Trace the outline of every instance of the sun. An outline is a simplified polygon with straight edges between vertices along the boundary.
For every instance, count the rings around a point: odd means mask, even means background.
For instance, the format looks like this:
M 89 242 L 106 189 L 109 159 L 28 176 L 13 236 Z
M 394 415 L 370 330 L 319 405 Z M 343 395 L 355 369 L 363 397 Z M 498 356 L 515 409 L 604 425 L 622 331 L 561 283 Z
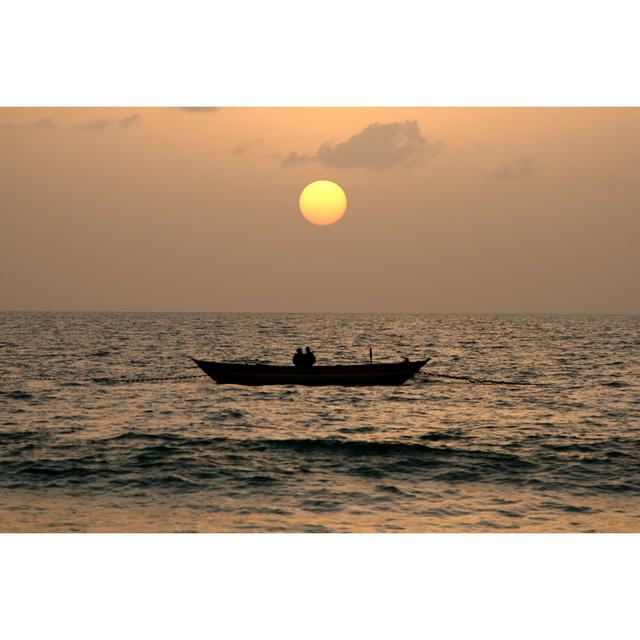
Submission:
M 345 193 L 341 187 L 333 182 L 325 180 L 318 180 L 307 185 L 303 190 L 300 196 L 299 202 L 300 210 L 303 216 L 310 222 L 317 225 L 326 226 L 334 224 L 342 218 L 347 208 L 347 199 Z

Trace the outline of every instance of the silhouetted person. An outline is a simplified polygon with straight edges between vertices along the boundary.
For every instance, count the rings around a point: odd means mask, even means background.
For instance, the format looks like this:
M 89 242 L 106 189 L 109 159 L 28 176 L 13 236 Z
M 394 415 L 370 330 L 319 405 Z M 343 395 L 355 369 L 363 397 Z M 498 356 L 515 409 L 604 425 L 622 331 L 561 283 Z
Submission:
M 302 348 L 298 347 L 300 348 L 297 348 L 296 352 L 293 357 L 293 364 L 296 366 L 304 366 L 305 364 L 305 355 L 302 350 Z
M 314 354 L 310 349 L 311 348 L 307 346 L 304 355 L 303 353 L 304 359 L 304 365 L 307 366 L 312 366 L 316 363 L 316 358 Z

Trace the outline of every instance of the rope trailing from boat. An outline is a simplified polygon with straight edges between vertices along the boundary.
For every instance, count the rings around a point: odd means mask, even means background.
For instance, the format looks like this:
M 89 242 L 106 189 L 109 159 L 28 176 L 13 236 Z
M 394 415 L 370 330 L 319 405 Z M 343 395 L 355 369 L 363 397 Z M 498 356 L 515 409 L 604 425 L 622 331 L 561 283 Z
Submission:
M 51 381 L 59 379 L 57 378 L 46 376 L 0 376 L 0 381 L 23 381 L 38 380 L 42 380 Z
M 176 376 L 121 378 L 96 377 L 89 379 L 93 382 L 99 384 L 121 384 L 136 383 L 167 382 L 196 379 L 201 378 L 209 378 L 205 373 L 200 374 Z M 538 383 L 515 381 L 509 381 L 486 379 L 467 376 L 459 376 L 425 371 L 420 373 L 425 376 L 456 380 L 476 384 L 485 384 L 519 386 L 541 386 L 543 383 Z M 60 381 L 59 378 L 48 376 L 0 376 L 0 383 L 7 381 L 19 381 L 23 382 L 34 381 Z M 84 380 L 64 380 L 64 382 L 84 382 Z
M 175 381 L 199 378 L 207 378 L 207 374 L 194 374 L 196 375 L 177 376 L 146 378 L 93 378 L 92 381 L 101 384 L 133 383 L 139 383 L 163 381 Z
M 206 374 L 197 374 L 193 375 L 157 377 L 149 378 L 91 378 L 90 380 L 95 383 L 102 384 L 135 383 L 139 383 L 163 381 L 176 381 L 199 378 L 207 378 Z M 7 381 L 19 381 L 23 382 L 34 381 L 56 381 L 60 382 L 60 378 L 41 376 L 8 376 L 6 377 L 0 377 L 0 383 Z M 86 380 L 63 380 L 62 382 L 83 382 Z
M 458 376 L 446 374 L 441 374 L 430 372 L 423 372 L 425 375 L 449 379 L 465 381 L 466 382 L 478 384 L 512 385 L 523 386 L 539 386 L 541 383 L 536 383 L 513 381 L 507 381 L 487 379 L 475 378 L 467 376 Z

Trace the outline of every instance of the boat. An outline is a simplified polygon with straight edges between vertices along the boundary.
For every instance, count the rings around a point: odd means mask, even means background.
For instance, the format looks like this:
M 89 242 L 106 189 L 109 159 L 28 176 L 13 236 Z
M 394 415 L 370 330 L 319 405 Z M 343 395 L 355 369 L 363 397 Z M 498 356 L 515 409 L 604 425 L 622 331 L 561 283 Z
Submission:
M 259 364 L 242 364 L 205 361 L 191 358 L 195 364 L 218 384 L 259 385 L 295 385 L 318 386 L 334 385 L 343 386 L 401 385 L 416 374 L 430 359 L 411 361 L 407 359 L 397 363 L 364 364 L 358 365 L 306 366 L 282 366 Z

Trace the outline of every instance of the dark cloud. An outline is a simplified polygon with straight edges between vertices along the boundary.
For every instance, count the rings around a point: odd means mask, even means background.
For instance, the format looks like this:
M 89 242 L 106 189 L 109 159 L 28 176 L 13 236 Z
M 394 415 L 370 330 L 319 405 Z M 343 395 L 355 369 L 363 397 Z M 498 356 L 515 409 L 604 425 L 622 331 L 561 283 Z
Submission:
M 26 130 L 49 129 L 57 127 L 57 124 L 53 119 L 49 118 L 42 118 L 44 119 L 37 120 L 31 123 L 23 125 L 19 125 L 11 122 L 7 122 L 0 125 L 0 129 L 11 130 Z
M 139 124 L 141 120 L 141 116 L 138 114 L 132 114 L 134 115 L 119 119 L 98 119 L 82 123 L 76 124 L 74 128 L 89 131 L 98 131 L 108 129 L 113 129 L 121 131 Z
M 500 180 L 508 180 L 528 177 L 536 172 L 536 167 L 533 161 L 530 157 L 524 156 L 514 161 L 503 165 L 496 170 L 493 175 L 494 178 Z
M 231 154 L 232 155 L 237 157 L 242 156 L 254 156 L 256 152 L 262 145 L 263 140 L 259 138 L 255 138 L 255 139 L 244 142 L 232 149 Z
M 283 159 L 283 166 L 294 166 L 318 162 L 326 166 L 340 168 L 365 168 L 379 170 L 389 169 L 400 166 L 409 167 L 422 160 L 431 158 L 438 154 L 442 147 L 442 142 L 429 140 L 421 133 L 417 120 L 401 122 L 393 122 L 384 124 L 372 123 L 362 131 L 344 142 L 334 143 L 329 141 L 322 144 L 315 155 L 311 156 L 292 152 Z
M 219 111 L 222 108 L 218 107 L 181 107 L 181 110 L 186 112 L 193 113 L 203 113 Z

